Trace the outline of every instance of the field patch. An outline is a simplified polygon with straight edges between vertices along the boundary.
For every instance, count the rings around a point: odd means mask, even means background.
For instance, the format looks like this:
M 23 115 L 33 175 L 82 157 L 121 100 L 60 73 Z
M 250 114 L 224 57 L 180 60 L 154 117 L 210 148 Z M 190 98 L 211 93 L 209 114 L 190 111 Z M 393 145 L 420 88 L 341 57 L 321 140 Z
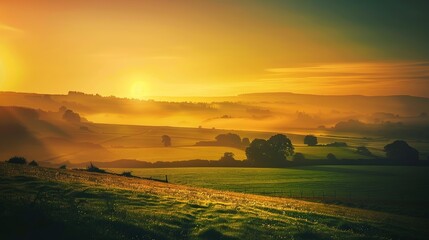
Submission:
M 15 166 L 0 164 L 1 221 L 0 232 L 2 238 L 34 236 L 48 238 L 54 236 L 63 239 L 90 238 L 101 239 L 346 239 L 424 239 L 427 235 L 427 220 L 418 218 L 359 209 L 283 198 L 278 198 L 221 191 L 114 176 L 77 171 Z

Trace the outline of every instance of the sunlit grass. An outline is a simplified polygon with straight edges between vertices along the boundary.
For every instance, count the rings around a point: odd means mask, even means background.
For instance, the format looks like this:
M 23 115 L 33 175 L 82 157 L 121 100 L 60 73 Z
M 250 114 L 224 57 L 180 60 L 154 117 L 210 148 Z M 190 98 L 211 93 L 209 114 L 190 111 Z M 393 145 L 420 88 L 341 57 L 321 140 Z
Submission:
M 48 237 L 55 236 L 62 239 L 90 238 L 101 239 L 369 239 L 424 239 L 427 233 L 426 220 L 378 212 L 289 199 L 284 199 L 202 189 L 102 174 L 77 171 L 36 168 L 30 168 L 23 166 L 8 166 L 0 163 L 1 223 L 2 229 L 0 233 L 3 240 L 11 236 L 20 237 L 29 233 L 39 237 Z M 32 219 L 25 218 L 31 213 Z M 34 225 L 33 221 L 42 222 Z

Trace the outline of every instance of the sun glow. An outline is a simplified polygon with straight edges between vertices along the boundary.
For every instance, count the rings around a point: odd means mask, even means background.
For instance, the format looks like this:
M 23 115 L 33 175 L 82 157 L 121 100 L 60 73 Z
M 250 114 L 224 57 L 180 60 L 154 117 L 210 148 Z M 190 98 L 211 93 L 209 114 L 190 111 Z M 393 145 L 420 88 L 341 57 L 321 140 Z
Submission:
M 130 91 L 130 94 L 131 98 L 140 99 L 141 99 L 148 95 L 148 89 L 147 84 L 145 81 L 141 80 L 135 80 L 132 84 Z
M 19 78 L 22 73 L 22 72 L 19 67 L 19 65 L 17 59 L 14 54 L 10 51 L 10 49 L 0 43 L 0 86 L 3 87 L 10 86 L 14 85 Z

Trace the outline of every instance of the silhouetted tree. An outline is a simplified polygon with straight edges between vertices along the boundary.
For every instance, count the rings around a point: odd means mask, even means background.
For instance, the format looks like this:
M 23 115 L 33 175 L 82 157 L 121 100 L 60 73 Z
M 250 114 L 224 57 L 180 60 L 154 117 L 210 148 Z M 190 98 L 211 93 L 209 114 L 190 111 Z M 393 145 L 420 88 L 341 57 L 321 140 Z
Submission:
M 303 153 L 298 153 L 300 152 L 296 153 L 293 155 L 293 161 L 301 161 L 305 160 L 305 157 Z
M 26 164 L 27 162 L 27 161 L 24 157 L 20 157 L 17 156 L 13 157 L 6 161 L 7 163 L 18 164 Z
M 266 140 L 262 139 L 254 139 L 246 149 L 245 151 L 248 160 L 257 163 L 261 162 L 262 163 L 269 160 L 269 154 L 271 151 L 270 146 Z
M 289 138 L 282 134 L 277 134 L 269 138 L 268 142 L 271 147 L 274 161 L 279 161 L 281 162 L 287 160 L 287 156 L 292 156 L 294 152 L 294 148 Z
M 80 122 L 81 120 L 81 118 L 79 114 L 72 111 L 73 110 L 67 109 L 63 114 L 62 118 L 67 121 L 72 122 Z
M 225 152 L 223 156 L 218 160 L 221 161 L 235 161 L 234 154 L 235 153 L 229 152 Z
M 356 152 L 361 155 L 368 156 L 372 156 L 372 154 L 367 147 L 361 146 L 356 148 Z
M 247 147 L 248 146 L 250 145 L 250 141 L 249 138 L 243 138 L 242 141 L 242 145 Z
M 35 166 L 36 167 L 40 165 L 34 160 L 33 160 L 27 165 L 31 166 Z
M 397 140 L 392 143 L 388 144 L 384 146 L 384 150 L 386 153 L 386 157 L 391 160 L 414 161 L 418 161 L 419 159 L 419 152 L 414 148 L 408 145 L 408 143 L 404 141 L 400 140 Z
M 327 156 L 327 160 L 329 160 L 333 161 L 337 160 L 337 158 L 334 154 L 330 153 L 328 153 Z
M 221 145 L 228 146 L 232 146 L 236 147 L 241 145 L 241 138 L 239 135 L 231 133 L 226 133 L 228 134 L 221 134 L 215 137 L 216 141 Z
M 318 141 L 316 136 L 312 135 L 306 135 L 304 138 L 304 144 L 307 144 L 309 146 L 314 146 L 318 144 Z
M 170 136 L 166 135 L 164 135 L 160 138 L 162 138 L 162 143 L 163 143 L 165 147 L 170 147 L 171 145 L 171 140 Z
M 257 139 L 253 140 L 250 144 L 246 149 L 246 155 L 248 160 L 253 162 L 259 165 L 267 165 L 265 166 L 274 165 L 281 165 L 286 162 L 288 156 L 292 156 L 294 152 L 294 148 L 289 138 L 282 134 L 278 134 L 273 136 L 269 140 Z

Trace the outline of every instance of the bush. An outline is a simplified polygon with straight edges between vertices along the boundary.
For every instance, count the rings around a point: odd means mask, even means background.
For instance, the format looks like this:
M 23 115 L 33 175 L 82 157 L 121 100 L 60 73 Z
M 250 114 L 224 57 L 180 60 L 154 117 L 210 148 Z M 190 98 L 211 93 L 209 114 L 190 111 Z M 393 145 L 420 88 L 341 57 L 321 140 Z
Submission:
M 129 177 L 133 177 L 132 172 L 130 171 L 125 171 L 120 175 L 122 176 Z
M 368 156 L 372 156 L 372 154 L 367 147 L 361 146 L 359 147 L 357 147 L 356 152 L 361 155 Z
M 296 152 L 298 153 L 295 153 L 293 157 L 293 161 L 301 161 L 305 160 L 305 157 L 303 153 Z
M 58 168 L 61 169 L 66 169 L 68 167 L 66 165 L 62 165 Z
M 24 157 L 20 157 L 17 156 L 13 157 L 6 161 L 7 163 L 18 164 L 26 164 L 27 162 L 27 161 Z
M 90 166 L 87 167 L 87 171 L 90 172 L 105 173 L 106 173 L 106 171 L 97 167 L 91 163 L 90 162 Z
M 343 142 L 335 142 L 331 143 L 325 145 L 327 146 L 332 147 L 346 147 L 348 146 L 347 143 Z
M 337 160 L 337 158 L 334 154 L 330 153 L 328 153 L 327 156 L 327 160 L 332 160 L 333 161 Z
M 32 161 L 27 165 L 31 166 L 35 166 L 36 167 L 40 165 L 34 160 Z
M 234 154 L 235 153 L 229 152 L 225 152 L 223 156 L 218 160 L 221 161 L 235 161 Z

